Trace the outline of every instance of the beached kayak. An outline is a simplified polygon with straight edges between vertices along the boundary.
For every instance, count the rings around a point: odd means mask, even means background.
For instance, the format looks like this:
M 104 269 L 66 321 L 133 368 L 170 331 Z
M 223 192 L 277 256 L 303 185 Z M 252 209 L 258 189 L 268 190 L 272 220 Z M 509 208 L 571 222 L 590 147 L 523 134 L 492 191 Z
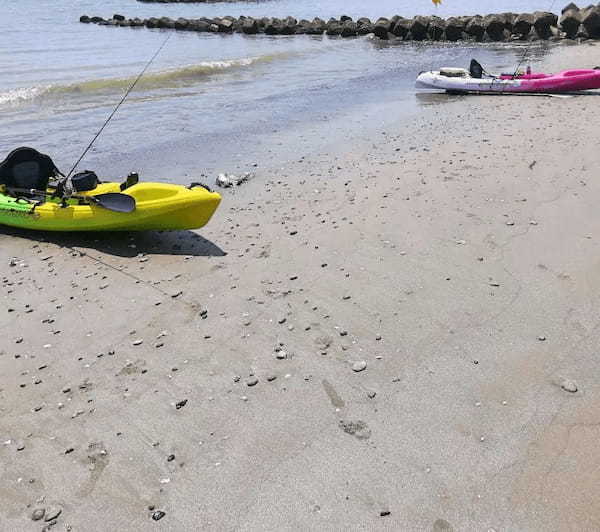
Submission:
M 515 76 L 507 74 L 496 76 L 473 77 L 468 70 L 459 68 L 444 68 L 439 71 L 422 72 L 417 78 L 415 85 L 419 88 L 444 90 L 449 92 L 490 93 L 556 93 L 600 89 L 600 70 L 569 70 L 560 72 L 556 74 L 532 73 Z
M 175 230 L 196 229 L 204 226 L 215 212 L 221 200 L 220 195 L 198 185 L 190 188 L 179 185 L 140 182 L 121 192 L 120 183 L 102 183 L 92 190 L 78 194 L 91 196 L 109 193 L 123 193 L 135 198 L 135 211 L 126 213 L 113 211 L 84 201 L 73 199 L 68 200 L 67 205 L 63 207 L 60 200 L 48 197 L 45 202 L 37 205 L 35 200 L 23 197 L 16 198 L 0 190 L 0 224 L 22 228 L 46 231 L 127 231 L 154 230 Z

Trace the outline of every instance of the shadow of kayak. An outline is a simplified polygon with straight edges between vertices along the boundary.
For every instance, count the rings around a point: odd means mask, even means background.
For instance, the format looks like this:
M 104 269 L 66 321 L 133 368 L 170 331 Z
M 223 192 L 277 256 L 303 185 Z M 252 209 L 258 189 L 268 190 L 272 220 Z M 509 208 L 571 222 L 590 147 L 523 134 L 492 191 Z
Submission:
M 19 229 L 0 225 L 0 235 L 5 235 L 37 242 L 44 242 L 51 243 L 57 246 L 85 253 L 86 250 L 95 250 L 110 255 L 128 258 L 132 258 L 141 254 L 146 255 L 178 255 L 208 257 L 222 257 L 228 255 L 220 247 L 193 231 L 168 231 L 122 232 L 77 232 L 73 233 L 51 232 L 42 232 Z
M 539 97 L 564 98 L 569 98 L 581 96 L 587 97 L 600 96 L 600 91 L 596 92 L 588 91 L 575 91 L 555 93 L 511 92 L 499 92 L 495 91 L 485 92 L 455 92 L 428 91 L 415 93 L 416 101 L 422 106 L 429 106 L 440 105 L 448 103 L 455 102 L 460 99 L 469 96 L 484 96 Z

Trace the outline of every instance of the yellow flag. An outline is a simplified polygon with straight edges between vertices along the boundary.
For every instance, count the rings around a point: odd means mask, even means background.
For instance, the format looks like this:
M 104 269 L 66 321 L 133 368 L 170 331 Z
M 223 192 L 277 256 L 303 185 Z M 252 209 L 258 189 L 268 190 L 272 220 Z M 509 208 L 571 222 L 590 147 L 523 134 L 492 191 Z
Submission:
M 442 2 L 442 0 L 432 0 L 433 3 L 437 6 L 441 4 Z

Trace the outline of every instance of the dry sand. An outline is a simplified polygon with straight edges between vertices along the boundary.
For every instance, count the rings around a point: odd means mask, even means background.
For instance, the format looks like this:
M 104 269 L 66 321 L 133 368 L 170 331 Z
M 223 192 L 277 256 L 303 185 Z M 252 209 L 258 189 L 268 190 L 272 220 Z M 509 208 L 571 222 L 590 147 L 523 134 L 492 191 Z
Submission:
M 531 531 L 600 529 L 600 402 L 598 330 L 600 326 L 600 181 L 597 176 L 599 97 L 472 97 L 422 96 L 423 112 L 416 122 L 385 129 L 367 146 L 350 146 L 316 160 L 301 160 L 275 175 L 260 174 L 242 188 L 224 191 L 223 206 L 208 226 L 199 232 L 131 235 L 39 235 L 6 230 L 0 235 L 1 310 L 0 379 L 0 530 L 40 530 L 60 510 L 54 530 L 94 531 L 117 530 L 316 530 Z M 549 59 L 559 66 L 595 62 L 595 46 L 559 51 Z M 35 509 L 45 509 L 45 518 L 31 521 Z

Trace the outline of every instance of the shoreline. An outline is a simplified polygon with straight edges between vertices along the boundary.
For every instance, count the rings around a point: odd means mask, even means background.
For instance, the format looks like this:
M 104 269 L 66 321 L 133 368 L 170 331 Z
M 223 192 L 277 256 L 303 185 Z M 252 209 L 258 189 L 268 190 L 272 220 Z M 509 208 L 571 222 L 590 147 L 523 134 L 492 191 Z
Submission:
M 344 145 L 312 159 L 300 159 L 224 194 L 222 205 L 209 225 L 199 232 L 108 235 L 40 235 L 0 231 L 2 270 L 0 328 L 9 332 L 0 348 L 3 491 L 0 528 L 36 530 L 42 526 L 30 518 L 37 508 L 58 516 L 56 530 L 146 529 L 281 530 L 301 529 L 436 530 L 580 530 L 596 528 L 600 521 L 595 470 L 600 459 L 596 443 L 600 392 L 596 341 L 600 247 L 594 231 L 599 226 L 595 95 L 570 98 L 439 97 L 439 107 L 406 123 L 389 105 L 386 123 L 371 140 Z M 594 58 L 594 47 L 559 48 L 546 61 L 557 68 Z

